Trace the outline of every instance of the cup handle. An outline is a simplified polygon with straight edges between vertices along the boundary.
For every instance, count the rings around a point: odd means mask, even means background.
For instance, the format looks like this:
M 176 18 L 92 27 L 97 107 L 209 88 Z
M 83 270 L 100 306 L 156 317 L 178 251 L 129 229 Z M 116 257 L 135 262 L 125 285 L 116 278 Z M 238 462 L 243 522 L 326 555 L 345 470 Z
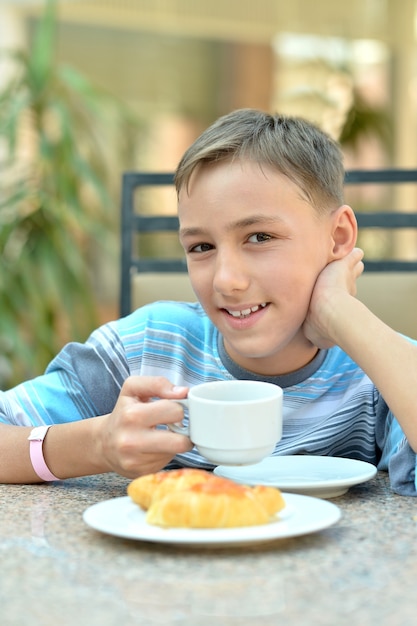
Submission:
M 189 430 L 189 426 L 180 425 L 176 423 L 169 423 L 167 424 L 166 424 L 171 431 L 178 434 L 184 435 L 189 437 L 190 433 Z M 188 408 L 188 400 L 186 399 L 182 399 L 178 400 L 170 400 L 177 403 L 181 405 L 186 408 Z

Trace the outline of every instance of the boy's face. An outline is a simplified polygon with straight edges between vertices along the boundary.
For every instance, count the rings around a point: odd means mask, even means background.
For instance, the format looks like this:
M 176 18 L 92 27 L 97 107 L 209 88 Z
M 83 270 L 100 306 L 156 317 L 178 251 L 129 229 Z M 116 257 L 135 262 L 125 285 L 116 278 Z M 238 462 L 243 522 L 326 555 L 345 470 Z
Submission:
M 271 168 L 259 166 L 249 161 L 229 161 L 200 168 L 192 177 L 188 191 L 182 188 L 179 195 L 180 238 L 186 254 L 190 279 L 196 294 L 207 314 L 223 336 L 226 350 L 232 359 L 246 369 L 263 375 L 275 375 L 293 371 L 303 366 L 313 358 L 317 350 L 306 338 L 302 329 L 317 276 L 332 258 L 334 242 L 332 238 L 332 215 L 320 216 L 309 203 L 295 184 Z

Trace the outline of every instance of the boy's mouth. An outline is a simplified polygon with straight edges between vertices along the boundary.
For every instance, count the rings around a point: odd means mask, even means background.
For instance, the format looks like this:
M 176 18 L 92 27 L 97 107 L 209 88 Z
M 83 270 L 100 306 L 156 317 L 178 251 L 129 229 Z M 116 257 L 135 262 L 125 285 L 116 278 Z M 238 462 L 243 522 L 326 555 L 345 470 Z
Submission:
M 262 303 L 249 308 L 248 308 L 241 310 L 233 310 L 225 309 L 229 315 L 233 316 L 232 317 L 241 319 L 249 317 L 251 314 L 257 312 L 257 311 L 266 307 L 267 303 Z

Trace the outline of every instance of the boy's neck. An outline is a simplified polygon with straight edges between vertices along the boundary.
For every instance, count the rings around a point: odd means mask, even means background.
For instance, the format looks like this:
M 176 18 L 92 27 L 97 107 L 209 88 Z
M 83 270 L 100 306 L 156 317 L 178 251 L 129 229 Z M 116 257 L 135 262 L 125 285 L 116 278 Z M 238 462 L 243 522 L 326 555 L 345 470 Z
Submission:
M 322 364 L 328 351 L 317 349 L 312 359 L 303 366 L 295 370 L 269 375 L 262 374 L 246 369 L 234 361 L 227 352 L 224 345 L 223 338 L 219 333 L 218 338 L 218 349 L 220 358 L 224 366 L 233 377 L 238 379 L 253 380 L 261 380 L 277 384 L 282 387 L 287 387 L 295 384 L 299 384 L 314 374 Z

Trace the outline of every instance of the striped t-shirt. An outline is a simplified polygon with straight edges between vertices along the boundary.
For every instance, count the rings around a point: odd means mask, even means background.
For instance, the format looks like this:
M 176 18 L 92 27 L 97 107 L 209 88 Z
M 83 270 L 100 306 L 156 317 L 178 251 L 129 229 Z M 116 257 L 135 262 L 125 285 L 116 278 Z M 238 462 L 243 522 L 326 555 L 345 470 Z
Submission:
M 109 413 L 113 410 L 123 382 L 129 375 L 164 376 L 177 385 L 193 386 L 206 381 L 231 379 L 264 380 L 281 386 L 284 390 L 283 435 L 275 450 L 276 455 L 308 454 L 346 457 L 370 462 L 389 472 L 392 487 L 396 492 L 406 495 L 416 495 L 416 458 L 397 422 L 375 386 L 353 360 L 337 347 L 319 352 L 313 361 L 300 370 L 283 376 L 261 377 L 243 369 L 230 359 L 224 349 L 221 337 L 198 303 L 159 302 L 141 308 L 123 319 L 106 324 L 94 332 L 84 344 L 70 343 L 53 360 L 43 375 L 0 394 L 0 421 L 11 424 L 32 425 L 69 422 Z M 213 468 L 195 449 L 175 457 L 169 467 L 187 466 Z

